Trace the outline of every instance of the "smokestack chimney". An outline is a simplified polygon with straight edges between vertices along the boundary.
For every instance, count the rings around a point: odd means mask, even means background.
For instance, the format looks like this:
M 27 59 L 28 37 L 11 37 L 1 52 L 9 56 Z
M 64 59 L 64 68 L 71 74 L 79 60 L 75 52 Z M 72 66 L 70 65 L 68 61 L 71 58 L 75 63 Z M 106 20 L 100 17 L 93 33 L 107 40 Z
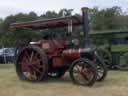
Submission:
M 89 13 L 88 15 L 89 11 L 89 8 L 88 7 L 84 7 L 80 10 L 82 10 L 82 20 L 83 26 L 83 30 L 85 37 L 84 35 L 85 39 L 85 47 L 89 47 L 90 44 L 89 35 L 90 28 L 89 23 Z

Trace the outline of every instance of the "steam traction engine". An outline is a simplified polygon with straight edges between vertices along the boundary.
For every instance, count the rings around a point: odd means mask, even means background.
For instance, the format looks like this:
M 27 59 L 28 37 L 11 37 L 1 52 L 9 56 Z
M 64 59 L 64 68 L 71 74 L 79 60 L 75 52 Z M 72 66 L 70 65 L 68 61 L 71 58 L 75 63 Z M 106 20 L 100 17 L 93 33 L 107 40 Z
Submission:
M 70 76 L 74 83 L 82 85 L 88 85 L 90 86 L 94 84 L 97 78 L 97 70 L 95 65 L 93 61 L 94 61 L 94 54 L 95 48 L 83 47 L 85 48 L 72 48 L 68 46 L 72 45 L 74 41 L 76 44 L 77 40 L 71 40 L 71 42 L 65 40 L 67 39 L 62 38 L 52 37 L 47 37 L 47 36 L 43 38 L 43 39 L 36 42 L 29 42 L 31 43 L 27 46 L 24 46 L 18 53 L 16 57 L 16 72 L 20 79 L 34 81 L 39 81 L 43 80 L 49 76 L 50 77 L 62 77 L 65 73 L 68 69 L 69 70 Z M 83 30 L 86 34 L 85 33 L 85 38 L 87 37 L 88 33 L 88 21 L 86 22 L 88 19 L 88 8 L 84 8 L 82 9 L 83 15 L 83 22 L 81 22 L 81 21 L 78 17 L 74 16 L 67 17 L 61 18 L 52 19 L 40 21 L 36 21 L 21 23 L 17 23 L 11 24 L 11 28 L 19 29 L 22 28 L 42 29 L 49 28 L 62 27 L 66 26 L 71 25 L 71 24 L 75 26 L 80 24 L 83 25 Z M 70 23 L 69 25 L 69 21 L 71 21 Z

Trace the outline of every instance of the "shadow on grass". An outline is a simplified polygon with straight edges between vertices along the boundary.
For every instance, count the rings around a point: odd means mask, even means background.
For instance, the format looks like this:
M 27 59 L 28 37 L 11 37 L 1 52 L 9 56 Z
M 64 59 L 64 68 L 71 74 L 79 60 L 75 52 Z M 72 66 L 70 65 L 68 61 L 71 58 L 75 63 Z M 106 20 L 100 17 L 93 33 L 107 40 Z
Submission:
M 38 82 L 34 82 L 24 81 L 24 83 L 27 83 L 37 85 L 35 84 L 40 85 L 50 86 L 48 85 L 50 84 L 56 84 L 62 86 L 66 84 L 67 86 L 69 83 L 69 86 L 73 86 L 71 85 L 76 86 L 82 87 L 93 88 L 98 88 L 106 86 L 106 82 L 108 85 L 112 85 L 108 83 L 110 83 L 110 81 L 104 80 L 106 81 L 98 82 L 94 82 L 96 83 L 92 86 L 82 85 L 74 84 L 71 79 L 67 76 L 65 76 L 61 78 L 49 78 L 46 80 Z
M 61 83 L 72 83 L 72 80 L 70 78 L 66 77 L 61 77 L 63 78 L 48 78 L 47 82 L 50 83 L 54 83 L 52 82 L 56 83 L 58 82 Z
M 65 77 L 61 77 L 63 78 L 48 78 L 45 80 L 38 82 L 31 82 L 29 83 L 40 84 L 52 84 L 56 83 L 61 84 L 59 83 L 64 84 L 71 84 L 72 83 L 71 79 L 67 77 L 68 78 Z M 28 82 L 30 81 L 26 81 L 24 82 Z

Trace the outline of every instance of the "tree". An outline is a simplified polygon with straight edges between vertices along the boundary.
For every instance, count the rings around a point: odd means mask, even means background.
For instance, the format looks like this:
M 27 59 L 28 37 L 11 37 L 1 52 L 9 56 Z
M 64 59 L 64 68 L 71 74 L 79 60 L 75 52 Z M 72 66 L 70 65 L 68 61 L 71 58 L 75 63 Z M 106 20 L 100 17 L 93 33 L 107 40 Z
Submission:
M 37 14 L 36 13 L 32 11 L 33 12 L 31 12 L 28 14 L 32 20 L 37 20 L 38 18 Z
M 4 20 L 0 19 L 0 33 L 2 33 L 3 29 L 3 21 Z
M 42 19 L 55 18 L 59 17 L 58 16 L 58 14 L 54 11 L 47 11 L 47 12 L 41 15 L 40 18 L 41 19 Z
M 94 8 L 93 17 L 92 16 L 93 20 L 92 19 L 93 23 L 93 29 L 98 30 L 103 30 L 114 29 L 118 28 L 116 24 L 117 24 L 116 21 L 117 23 L 116 18 L 118 15 L 119 17 L 122 11 L 120 7 L 111 7 L 113 8 L 108 8 L 100 10 L 98 8 Z

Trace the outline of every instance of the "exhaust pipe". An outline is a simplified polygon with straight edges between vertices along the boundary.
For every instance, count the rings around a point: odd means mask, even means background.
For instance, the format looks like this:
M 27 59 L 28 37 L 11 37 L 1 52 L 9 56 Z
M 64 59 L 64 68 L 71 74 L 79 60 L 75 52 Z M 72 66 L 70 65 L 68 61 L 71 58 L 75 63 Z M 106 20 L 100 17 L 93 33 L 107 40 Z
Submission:
M 83 47 L 88 48 L 90 46 L 89 33 L 90 29 L 89 22 L 89 8 L 88 7 L 84 7 L 80 10 L 82 10 L 82 19 L 83 25 L 83 29 L 85 40 L 85 46 Z

